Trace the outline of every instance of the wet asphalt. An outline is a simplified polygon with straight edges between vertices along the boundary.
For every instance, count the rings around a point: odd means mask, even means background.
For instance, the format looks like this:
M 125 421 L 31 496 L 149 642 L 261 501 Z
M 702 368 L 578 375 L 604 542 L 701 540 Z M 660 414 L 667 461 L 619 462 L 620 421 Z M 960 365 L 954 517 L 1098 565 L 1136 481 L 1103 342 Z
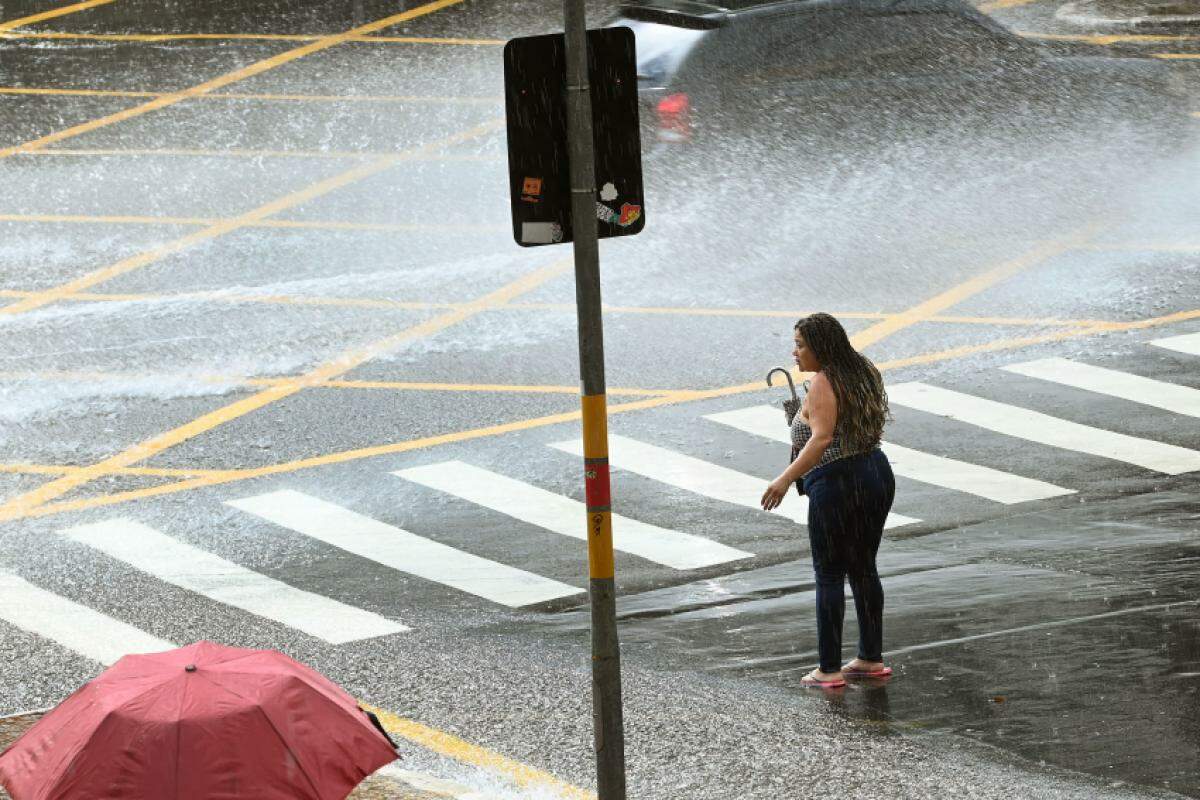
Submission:
M 413 577 L 245 514 L 227 502 L 282 489 L 304 492 L 474 554 L 583 587 L 587 556 L 579 543 L 388 473 L 457 459 L 580 500 L 577 460 L 546 445 L 577 437 L 579 423 L 554 417 L 578 408 L 573 282 L 565 248 L 519 249 L 510 240 L 503 129 L 501 42 L 558 28 L 556 4 L 460 2 L 301 57 L 286 55 L 331 35 L 422 7 L 417 3 L 171 5 L 116 1 L 7 29 L 4 23 L 56 8 L 46 3 L 0 2 L 0 496 L 5 509 L 74 466 L 97 464 L 172 430 L 171 444 L 62 490 L 1 523 L 0 570 L 170 641 L 279 648 L 328 674 L 357 696 L 583 786 L 593 787 L 586 615 L 577 598 L 516 611 Z M 754 553 L 734 564 L 684 572 L 618 553 L 631 798 L 933 797 L 1124 798 L 1200 795 L 1200 586 L 1196 472 L 1169 475 L 896 406 L 885 440 L 1062 485 L 1071 495 L 1008 506 L 899 477 L 895 510 L 919 521 L 887 532 L 879 557 L 887 598 L 884 649 L 897 674 L 889 683 L 814 694 L 797 686 L 816 658 L 807 536 L 792 522 L 619 470 L 613 478 L 619 513 Z M 977 127 L 956 116 L 933 128 L 844 108 L 843 132 L 739 139 L 737 148 L 679 153 L 647 141 L 647 231 L 601 247 L 610 407 L 678 389 L 709 393 L 641 410 L 613 409 L 611 431 L 768 480 L 784 465 L 781 445 L 715 423 L 708 415 L 780 400 L 779 390 L 709 391 L 752 383 L 789 358 L 792 322 L 803 312 L 834 312 L 853 336 L 978 277 L 1003 273 L 864 348 L 892 385 L 915 380 L 1198 451 L 1196 418 L 1012 373 L 1002 367 L 1057 356 L 1199 389 L 1197 358 L 1151 342 L 1200 331 L 1200 159 L 1199 92 L 1179 94 L 1146 115 L 1073 130 L 1014 113 Z M 335 645 L 179 588 L 61 536 L 66 527 L 114 519 L 135 520 L 249 569 L 410 625 L 405 634 Z M 91 659 L 0 618 L 0 713 L 50 706 L 103 668 Z M 1096 42 L 1054 20 L 1052 3 L 990 9 L 999 20 L 1066 53 L 1143 58 L 1200 51 L 1193 39 Z M 464 783 L 496 797 L 551 796 L 407 742 L 405 766 Z M 144 104 L 267 61 L 269 68 L 143 114 Z M 261 391 L 329 364 L 337 379 L 260 403 Z M 542 281 L 480 307 L 463 307 L 542 270 Z M 1195 86 L 1197 60 L 1164 59 L 1180 85 Z M 1034 89 L 1066 105 L 1090 99 L 1043 85 Z M 1078 320 L 1129 324 L 1084 333 Z M 612 6 L 589 3 L 589 20 L 605 20 Z M 128 34 L 194 35 L 153 41 Z M 848 613 L 847 658 L 857 632 Z

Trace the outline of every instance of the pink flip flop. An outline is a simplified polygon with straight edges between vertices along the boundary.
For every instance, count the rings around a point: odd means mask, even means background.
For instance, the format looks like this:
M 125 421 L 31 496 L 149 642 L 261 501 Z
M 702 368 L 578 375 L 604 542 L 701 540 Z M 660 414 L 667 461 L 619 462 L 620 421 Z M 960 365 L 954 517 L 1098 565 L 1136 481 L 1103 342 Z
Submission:
M 811 672 L 802 678 L 800 682 L 803 687 L 812 688 L 837 688 L 844 687 L 847 682 L 843 679 L 822 681 L 812 677 Z
M 841 670 L 844 677 L 863 677 L 876 678 L 888 676 L 892 674 L 892 669 L 886 666 L 879 670 L 872 671 L 845 669 Z

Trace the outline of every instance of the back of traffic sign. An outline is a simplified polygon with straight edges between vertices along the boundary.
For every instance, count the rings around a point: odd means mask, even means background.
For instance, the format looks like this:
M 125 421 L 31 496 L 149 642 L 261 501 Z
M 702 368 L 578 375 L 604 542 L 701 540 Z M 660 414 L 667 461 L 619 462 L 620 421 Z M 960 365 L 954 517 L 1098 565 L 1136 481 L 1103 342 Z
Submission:
M 523 247 L 572 241 L 570 176 L 567 139 L 564 37 L 562 33 L 509 40 L 504 51 L 510 188 L 514 238 Z M 595 161 L 596 210 L 599 238 L 637 234 L 645 226 L 634 35 L 626 26 L 587 31 Z

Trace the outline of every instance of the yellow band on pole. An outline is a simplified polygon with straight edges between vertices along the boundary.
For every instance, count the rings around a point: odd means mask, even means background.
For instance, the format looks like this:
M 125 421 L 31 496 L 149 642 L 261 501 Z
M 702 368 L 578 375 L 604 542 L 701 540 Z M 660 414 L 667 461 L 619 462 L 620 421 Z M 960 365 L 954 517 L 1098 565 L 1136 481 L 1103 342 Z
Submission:
M 611 520 L 611 493 L 608 456 L 606 395 L 582 395 L 582 409 L 586 499 L 588 519 L 588 535 L 589 569 L 591 578 L 614 578 L 614 567 Z

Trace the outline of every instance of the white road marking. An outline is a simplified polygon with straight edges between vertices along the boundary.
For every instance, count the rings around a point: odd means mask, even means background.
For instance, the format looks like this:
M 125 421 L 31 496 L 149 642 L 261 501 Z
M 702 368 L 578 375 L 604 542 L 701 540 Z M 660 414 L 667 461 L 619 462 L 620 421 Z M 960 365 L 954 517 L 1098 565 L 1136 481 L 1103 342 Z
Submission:
M 1076 491 L 1038 480 L 1016 475 L 980 465 L 927 453 L 885 441 L 880 446 L 891 462 L 894 474 L 922 482 L 974 495 L 1005 504 L 1012 504 L 1071 494 Z M 790 434 L 784 423 L 783 416 L 778 408 L 763 405 L 710 415 L 705 418 L 769 439 L 790 444 Z
M 176 645 L 61 596 L 37 587 L 14 574 L 0 571 L 0 618 L 30 633 L 53 641 L 66 648 L 106 666 L 110 665 L 126 654 L 160 652 L 175 649 Z
M 408 631 L 407 627 L 370 612 L 319 595 L 304 591 L 186 544 L 127 517 L 62 530 L 66 537 L 99 550 L 156 578 L 214 600 L 275 621 L 331 643 L 338 644 Z
M 1200 332 L 1152 340 L 1147 343 L 1161 348 L 1168 349 L 1190 355 L 1200 356 Z
M 759 510 L 762 495 L 766 488 L 768 480 L 670 450 L 625 437 L 609 434 L 610 463 L 615 467 L 713 499 Z M 773 511 L 800 524 L 807 524 L 808 500 L 806 496 L 797 497 L 790 491 L 781 506 Z M 919 522 L 921 520 L 889 512 L 884 528 L 891 528 Z M 582 456 L 582 445 L 576 441 L 558 443 L 552 446 Z M 780 469 L 787 465 L 781 462 Z
M 581 594 L 584 590 L 477 556 L 420 536 L 337 505 L 293 490 L 281 490 L 272 493 L 230 501 L 226 504 L 396 570 L 451 587 L 509 607 L 518 607 Z
M 1049 358 L 1002 367 L 1006 371 L 1114 397 L 1192 417 L 1200 417 L 1200 390 L 1185 386 L 1060 358 Z
M 917 382 L 888 386 L 888 395 L 890 402 L 963 422 L 1018 438 L 1137 465 L 1166 474 L 1180 474 L 1200 469 L 1200 452 L 1156 441 L 1135 437 L 1069 421 L 1027 409 Z
M 587 511 L 584 503 L 502 475 L 458 461 L 453 461 L 393 472 L 397 476 L 452 495 L 559 534 L 587 541 Z M 754 554 L 731 548 L 705 538 L 648 524 L 613 514 L 613 548 L 677 569 L 693 569 L 750 558 Z

